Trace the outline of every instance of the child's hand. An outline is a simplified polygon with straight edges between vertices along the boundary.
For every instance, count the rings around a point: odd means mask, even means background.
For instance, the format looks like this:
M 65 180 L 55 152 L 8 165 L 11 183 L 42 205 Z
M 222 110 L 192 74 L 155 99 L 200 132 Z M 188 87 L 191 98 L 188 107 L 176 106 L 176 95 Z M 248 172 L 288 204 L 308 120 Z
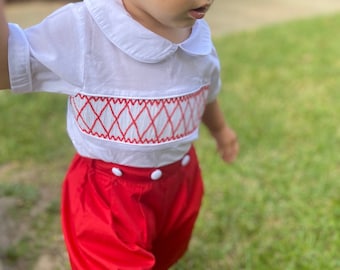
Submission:
M 216 140 L 217 145 L 217 149 L 220 154 L 222 159 L 226 162 L 228 163 L 232 163 L 236 158 L 238 154 L 239 150 L 239 146 L 236 133 L 230 128 L 226 126 L 220 130 L 215 132 L 212 134 Z
M 219 106 L 217 100 L 215 100 L 207 104 L 202 119 L 203 122 L 209 130 L 212 135 L 215 139 L 217 144 L 217 148 L 223 160 L 228 163 L 232 163 L 236 158 L 239 151 L 239 146 L 236 133 L 228 126 L 224 118 L 224 115 Z

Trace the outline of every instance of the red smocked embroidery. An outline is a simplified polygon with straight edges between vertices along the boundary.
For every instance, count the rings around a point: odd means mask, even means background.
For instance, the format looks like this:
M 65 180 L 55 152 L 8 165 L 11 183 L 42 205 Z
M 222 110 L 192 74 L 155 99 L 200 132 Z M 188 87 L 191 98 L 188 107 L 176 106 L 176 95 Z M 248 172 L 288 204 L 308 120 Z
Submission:
M 158 144 L 177 140 L 189 135 L 198 128 L 205 106 L 209 86 L 204 86 L 198 91 L 194 93 L 182 96 L 162 99 L 135 99 L 111 97 L 101 97 L 89 96 L 82 94 L 78 94 L 70 99 L 73 108 L 75 113 L 75 120 L 82 132 L 103 139 L 132 144 Z

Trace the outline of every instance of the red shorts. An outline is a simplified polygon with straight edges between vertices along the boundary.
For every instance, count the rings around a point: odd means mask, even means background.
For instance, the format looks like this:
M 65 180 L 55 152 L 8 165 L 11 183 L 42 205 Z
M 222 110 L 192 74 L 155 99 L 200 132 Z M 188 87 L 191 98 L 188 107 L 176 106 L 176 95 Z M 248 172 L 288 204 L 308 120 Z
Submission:
M 63 232 L 73 270 L 137 270 L 156 269 L 165 270 L 175 263 L 186 251 L 200 207 L 203 191 L 202 179 L 195 152 L 193 148 L 181 161 L 157 169 L 151 168 L 134 168 L 86 158 L 76 155 L 71 165 L 63 185 L 62 214 Z

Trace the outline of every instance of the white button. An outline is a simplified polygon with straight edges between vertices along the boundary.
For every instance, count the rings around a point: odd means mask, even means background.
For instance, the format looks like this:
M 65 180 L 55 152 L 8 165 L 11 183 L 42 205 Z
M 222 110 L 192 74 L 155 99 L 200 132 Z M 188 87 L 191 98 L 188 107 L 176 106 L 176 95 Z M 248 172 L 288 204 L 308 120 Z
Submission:
M 185 166 L 189 164 L 190 160 L 190 156 L 189 155 L 185 155 L 182 160 L 181 162 L 182 166 Z
M 119 177 L 123 175 L 123 173 L 119 168 L 115 167 L 113 169 L 112 167 L 112 172 L 114 175 Z
M 151 179 L 154 180 L 159 180 L 162 176 L 162 171 L 158 169 L 157 169 L 151 173 Z

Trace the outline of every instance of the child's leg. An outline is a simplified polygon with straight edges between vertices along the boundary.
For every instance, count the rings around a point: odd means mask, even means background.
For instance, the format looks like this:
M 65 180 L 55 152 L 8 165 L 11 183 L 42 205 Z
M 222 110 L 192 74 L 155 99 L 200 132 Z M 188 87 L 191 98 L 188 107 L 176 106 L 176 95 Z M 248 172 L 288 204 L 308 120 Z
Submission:
M 159 168 L 163 175 L 156 181 L 150 178 L 155 169 L 139 169 L 94 161 L 77 156 L 74 160 L 65 181 L 63 191 L 63 228 L 72 266 L 74 270 L 157 269 L 166 269 L 180 258 L 186 250 L 200 205 L 202 193 L 202 183 L 195 153 L 191 150 L 189 163 L 181 165 L 181 161 L 169 166 Z
M 162 270 L 167 269 L 182 257 L 187 250 L 197 216 L 201 205 L 201 201 L 203 193 L 203 184 L 200 170 L 198 165 L 196 156 L 192 149 L 190 156 L 190 162 L 187 166 L 180 168 L 177 176 L 181 185 L 177 190 L 175 189 L 168 193 L 169 203 L 169 211 L 164 220 L 163 223 L 162 229 L 153 244 L 153 253 L 156 258 L 156 264 L 153 269 Z
M 152 254 L 136 244 L 135 245 L 124 242 L 116 232 L 116 226 L 125 224 L 116 224 L 114 216 L 117 213 L 112 213 L 111 208 L 112 201 L 115 200 L 112 188 L 114 187 L 113 175 L 105 172 L 95 171 L 91 165 L 91 160 L 83 158 L 77 155 L 74 159 L 64 182 L 63 188 L 62 209 L 62 220 L 64 237 L 70 259 L 72 270 L 94 270 L 151 269 L 154 264 L 154 258 Z M 130 215 L 123 211 L 120 215 Z

